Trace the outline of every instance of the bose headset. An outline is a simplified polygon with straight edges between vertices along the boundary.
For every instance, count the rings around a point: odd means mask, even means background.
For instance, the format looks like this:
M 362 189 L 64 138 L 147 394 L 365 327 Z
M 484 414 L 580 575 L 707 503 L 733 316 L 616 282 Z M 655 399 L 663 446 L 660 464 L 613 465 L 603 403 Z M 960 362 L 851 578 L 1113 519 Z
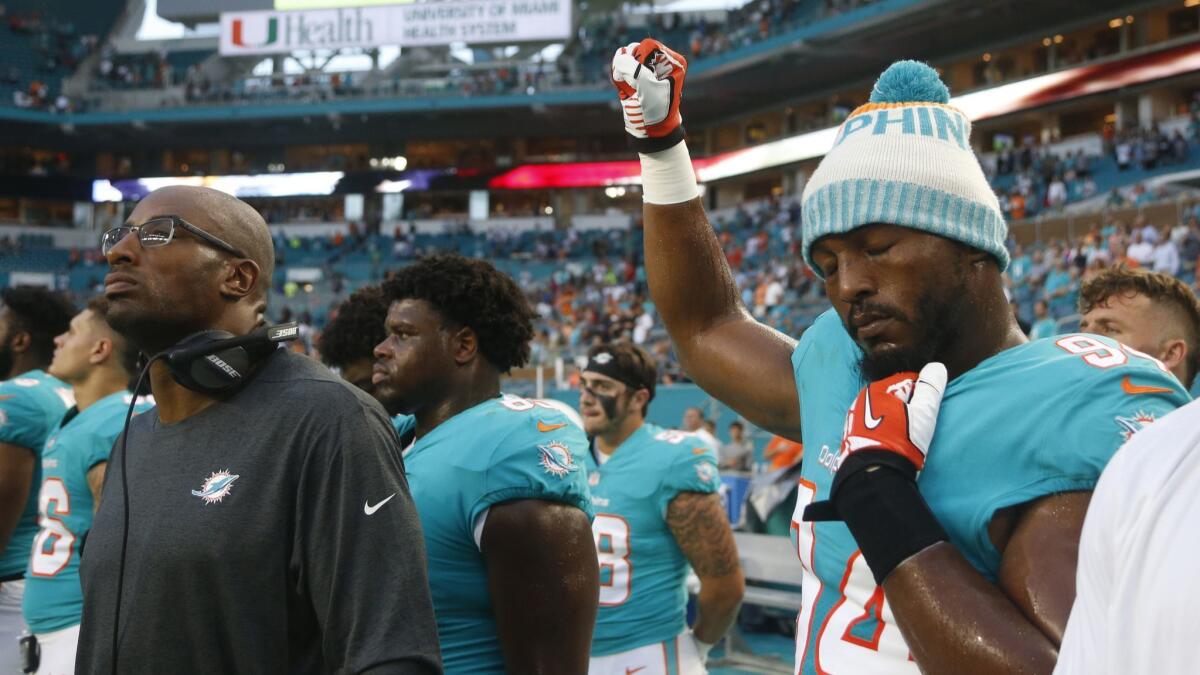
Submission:
M 235 392 L 249 382 L 251 368 L 264 360 L 275 351 L 279 343 L 296 339 L 299 335 L 298 323 L 292 322 L 278 325 L 259 328 L 243 336 L 235 336 L 225 331 L 215 330 L 203 331 L 190 336 L 150 358 L 140 372 L 127 413 L 122 434 L 120 463 L 123 500 L 123 527 L 112 641 L 112 673 L 118 674 L 119 627 L 129 527 L 129 493 L 126 468 L 128 432 L 138 396 L 152 364 L 159 360 L 164 361 L 174 380 L 185 388 L 209 395 Z

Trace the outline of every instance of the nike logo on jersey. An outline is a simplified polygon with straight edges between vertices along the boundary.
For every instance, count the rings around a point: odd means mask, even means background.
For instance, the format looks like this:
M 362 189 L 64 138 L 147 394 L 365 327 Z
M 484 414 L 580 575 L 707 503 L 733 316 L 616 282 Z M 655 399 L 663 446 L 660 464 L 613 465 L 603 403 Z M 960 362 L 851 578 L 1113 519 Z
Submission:
M 537 427 L 540 432 L 546 433 L 551 432 L 564 427 L 567 426 L 567 423 L 547 424 L 540 420 L 537 423 Z
M 1127 394 L 1132 395 L 1162 393 L 1173 393 L 1173 389 L 1146 385 L 1136 385 L 1132 383 L 1130 376 L 1126 375 L 1121 382 L 1122 390 Z
M 386 498 L 374 505 L 370 505 L 369 502 L 364 501 L 364 513 L 368 516 L 372 515 L 395 496 L 395 492 Z
M 633 675 L 638 672 L 643 670 L 647 667 L 643 666 L 635 668 L 630 668 L 626 667 L 625 672 L 626 675 Z
M 865 401 L 864 420 L 865 425 L 868 430 L 873 430 L 879 427 L 883 420 L 883 416 L 877 418 L 873 416 L 871 405 L 871 397 L 868 391 L 864 397 Z

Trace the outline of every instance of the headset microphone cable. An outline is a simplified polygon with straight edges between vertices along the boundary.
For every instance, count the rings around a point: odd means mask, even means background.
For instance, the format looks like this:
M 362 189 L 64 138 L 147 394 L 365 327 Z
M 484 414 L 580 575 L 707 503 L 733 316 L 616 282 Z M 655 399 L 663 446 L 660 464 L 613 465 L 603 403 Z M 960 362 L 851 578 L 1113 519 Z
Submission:
M 147 375 L 153 363 L 166 356 L 166 351 L 153 357 L 145 364 L 137 380 L 126 416 L 121 442 L 121 451 L 120 466 L 123 501 L 123 521 L 119 570 L 114 617 L 112 641 L 112 674 L 118 675 L 118 657 L 119 627 L 123 590 L 123 586 L 129 527 L 129 493 L 126 466 L 127 447 L 129 427 L 137 401 Z

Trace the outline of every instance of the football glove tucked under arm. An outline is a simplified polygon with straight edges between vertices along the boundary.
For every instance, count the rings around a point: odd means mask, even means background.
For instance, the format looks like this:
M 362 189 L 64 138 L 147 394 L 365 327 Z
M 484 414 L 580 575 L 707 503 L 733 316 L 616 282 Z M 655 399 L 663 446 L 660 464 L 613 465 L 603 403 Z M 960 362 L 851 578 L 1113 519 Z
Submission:
M 684 139 L 680 106 L 681 95 L 687 68 L 686 59 L 657 40 L 648 37 L 639 43 L 633 43 L 617 49 L 612 62 L 612 81 L 617 90 L 622 106 L 626 130 L 630 135 L 635 149 L 641 153 L 653 153 L 672 147 Z
M 923 466 L 933 435 L 947 378 L 946 368 L 938 362 L 925 365 L 920 374 L 902 373 L 870 384 L 861 391 L 849 410 L 836 472 L 828 500 L 811 504 L 804 510 L 804 521 L 844 521 L 859 545 L 863 556 L 879 584 L 904 560 L 927 547 L 949 539 L 917 489 L 916 478 Z

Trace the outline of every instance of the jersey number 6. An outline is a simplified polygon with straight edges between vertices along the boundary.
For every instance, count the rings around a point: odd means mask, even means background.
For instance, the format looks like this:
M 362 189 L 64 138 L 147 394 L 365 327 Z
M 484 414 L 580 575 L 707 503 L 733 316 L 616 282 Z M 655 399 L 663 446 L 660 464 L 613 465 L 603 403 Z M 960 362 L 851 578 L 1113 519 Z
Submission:
M 67 567 L 71 557 L 76 537 L 57 516 L 65 516 L 70 514 L 70 502 L 69 495 L 62 480 L 58 478 L 49 478 L 44 481 L 39 496 L 39 531 L 34 542 L 31 559 L 31 571 L 34 576 L 53 577 Z

